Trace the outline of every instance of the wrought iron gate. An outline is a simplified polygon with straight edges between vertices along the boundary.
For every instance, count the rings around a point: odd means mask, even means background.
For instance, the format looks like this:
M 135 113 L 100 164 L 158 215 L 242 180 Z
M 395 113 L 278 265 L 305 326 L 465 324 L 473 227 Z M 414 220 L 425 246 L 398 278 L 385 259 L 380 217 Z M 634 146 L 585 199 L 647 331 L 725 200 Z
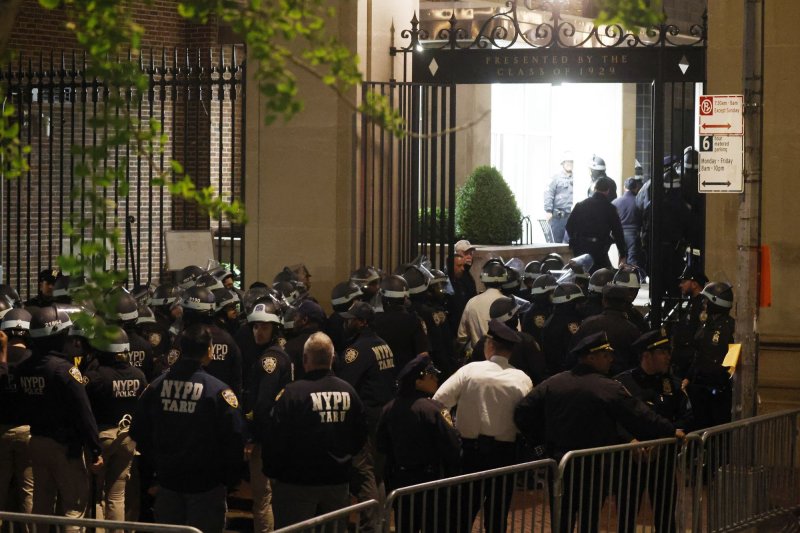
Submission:
M 422 254 L 426 255 L 437 268 L 443 268 L 449 255 L 455 230 L 455 127 L 456 93 L 455 85 L 404 83 L 370 83 L 362 85 L 364 99 L 372 93 L 385 97 L 404 119 L 408 130 L 401 135 L 394 134 L 363 116 L 361 127 L 361 148 L 360 177 L 357 189 L 356 226 L 356 265 L 376 265 L 389 270 Z
M 125 172 L 131 189 L 127 197 L 120 197 L 118 182 L 103 191 L 105 197 L 117 202 L 116 208 L 105 224 L 122 228 L 127 221 L 132 244 L 121 254 L 115 254 L 108 268 L 121 269 L 136 266 L 139 279 L 130 279 L 131 284 L 158 280 L 165 265 L 164 231 L 173 230 L 210 229 L 214 235 L 217 260 L 240 266 L 244 263 L 244 228 L 222 219 L 211 219 L 191 204 L 171 197 L 163 188 L 151 185 L 151 180 L 174 159 L 179 160 L 198 187 L 212 186 L 222 199 L 243 199 L 244 145 L 244 48 L 230 46 L 200 50 L 143 50 L 138 63 L 149 79 L 149 91 L 137 95 L 134 87 L 115 88 L 125 93 L 125 110 L 141 122 L 157 121 L 167 138 L 165 151 L 157 155 L 154 167 L 130 150 L 119 150 L 105 161 L 109 168 L 128 160 Z M 88 206 L 71 192 L 86 186 L 74 168 L 79 159 L 71 152 L 71 145 L 94 146 L 100 133 L 91 127 L 92 120 L 105 106 L 110 88 L 87 74 L 86 57 L 61 52 L 25 57 L 24 52 L 0 73 L 0 84 L 4 85 L 7 101 L 14 105 L 20 126 L 20 139 L 32 148 L 28 158 L 30 170 L 15 181 L 0 180 L 1 261 L 4 271 L 2 282 L 15 286 L 25 298 L 36 294 L 37 271 L 56 265 L 57 256 L 70 249 L 61 224 L 73 213 L 85 213 Z

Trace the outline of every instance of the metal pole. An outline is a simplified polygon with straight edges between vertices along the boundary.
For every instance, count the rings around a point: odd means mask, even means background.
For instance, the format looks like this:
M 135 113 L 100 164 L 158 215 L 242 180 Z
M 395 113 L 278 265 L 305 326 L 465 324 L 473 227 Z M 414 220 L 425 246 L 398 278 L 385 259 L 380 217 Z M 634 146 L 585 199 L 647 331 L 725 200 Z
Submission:
M 734 417 L 749 417 L 756 414 L 757 369 L 759 342 L 758 335 L 760 272 L 762 171 L 763 99 L 764 45 L 764 17 L 765 3 L 761 0 L 745 0 L 744 12 L 743 67 L 743 84 L 745 92 L 745 135 L 744 188 L 739 208 L 737 235 L 737 260 L 739 264 L 736 287 L 736 325 L 735 338 L 742 346 L 740 365 L 735 384 L 734 407 Z

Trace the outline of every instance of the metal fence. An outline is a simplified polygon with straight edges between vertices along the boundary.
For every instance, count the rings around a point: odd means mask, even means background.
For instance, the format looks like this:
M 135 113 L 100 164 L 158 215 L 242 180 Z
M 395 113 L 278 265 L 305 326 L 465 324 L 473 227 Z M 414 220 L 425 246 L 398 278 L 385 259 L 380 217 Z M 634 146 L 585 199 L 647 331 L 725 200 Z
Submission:
M 552 485 L 556 464 L 553 460 L 541 460 L 414 485 L 394 490 L 388 497 L 384 510 L 384 531 L 407 532 L 471 531 L 476 526 L 491 531 L 514 532 L 546 532 L 547 512 L 550 498 L 549 489 Z
M 82 531 L 88 529 L 96 531 L 137 532 L 154 533 L 202 533 L 197 528 L 186 526 L 131 522 L 124 522 L 86 519 L 75 519 L 53 516 L 0 512 L 0 525 L 4 531 L 11 533 L 19 532 L 32 533 L 58 531 L 72 532 Z
M 131 192 L 123 198 L 119 180 L 101 190 L 104 197 L 118 204 L 103 224 L 125 231 L 125 222 L 130 222 L 130 240 L 123 253 L 115 253 L 107 268 L 120 269 L 138 266 L 139 282 L 158 279 L 166 260 L 164 237 L 165 230 L 211 230 L 215 239 L 215 253 L 219 261 L 244 265 L 244 228 L 222 219 L 211 219 L 191 204 L 173 198 L 161 187 L 151 185 L 151 180 L 164 170 L 171 171 L 170 159 L 178 160 L 198 187 L 211 187 L 220 198 L 234 200 L 244 197 L 243 181 L 244 167 L 244 49 L 236 45 L 211 49 L 144 50 L 132 60 L 148 78 L 148 90 L 142 93 L 131 87 L 110 87 L 91 74 L 85 57 L 72 53 L 54 52 L 31 56 L 20 50 L 17 60 L 0 70 L 0 85 L 7 96 L 1 105 L 14 104 L 22 142 L 32 148 L 27 158 L 31 169 L 15 181 L 0 180 L 0 265 L 3 269 L 2 282 L 15 286 L 25 298 L 36 294 L 37 271 L 56 265 L 56 257 L 70 249 L 62 224 L 73 215 L 92 216 L 82 194 L 90 184 L 77 169 L 83 158 L 72 147 L 96 147 L 106 135 L 115 134 L 107 127 L 93 128 L 93 121 L 107 109 L 113 116 L 130 115 L 146 128 L 148 123 L 157 122 L 166 138 L 165 151 L 157 153 L 152 163 L 137 153 L 134 144 L 116 149 L 104 160 L 105 170 L 122 168 Z M 124 103 L 108 110 L 111 95 L 121 97 Z M 83 238 L 92 239 L 88 228 L 83 228 Z
M 380 515 L 380 504 L 374 499 L 363 502 L 332 512 L 283 528 L 275 530 L 275 533 L 340 533 L 357 532 L 361 530 L 368 517 Z M 350 526 L 352 520 L 353 527 Z
M 798 424 L 800 420 L 800 409 L 755 417 L 715 427 L 689 435 L 686 444 L 689 454 L 703 459 L 696 463 L 693 479 L 703 497 L 694 499 L 693 530 L 709 532 L 732 531 L 748 528 L 776 517 L 800 511 L 800 473 L 798 451 Z

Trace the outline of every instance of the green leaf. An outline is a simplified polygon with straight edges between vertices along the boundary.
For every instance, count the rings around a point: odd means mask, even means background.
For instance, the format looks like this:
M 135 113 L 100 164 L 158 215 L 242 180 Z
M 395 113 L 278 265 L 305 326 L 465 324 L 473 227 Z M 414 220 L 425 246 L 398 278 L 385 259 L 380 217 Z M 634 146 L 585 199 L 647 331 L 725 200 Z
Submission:
M 60 4 L 60 0 L 39 0 L 39 4 L 46 9 L 52 10 L 57 8 Z

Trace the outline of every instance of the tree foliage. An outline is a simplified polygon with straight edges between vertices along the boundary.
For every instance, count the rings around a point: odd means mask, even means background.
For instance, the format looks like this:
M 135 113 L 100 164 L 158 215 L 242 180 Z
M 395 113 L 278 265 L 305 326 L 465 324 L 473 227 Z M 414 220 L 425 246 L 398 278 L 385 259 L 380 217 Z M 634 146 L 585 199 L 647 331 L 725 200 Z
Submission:
M 480 166 L 475 169 L 457 193 L 456 204 L 456 233 L 460 236 L 476 243 L 504 245 L 510 244 L 521 237 L 521 212 L 516 202 L 514 195 L 498 170 L 489 166 Z

